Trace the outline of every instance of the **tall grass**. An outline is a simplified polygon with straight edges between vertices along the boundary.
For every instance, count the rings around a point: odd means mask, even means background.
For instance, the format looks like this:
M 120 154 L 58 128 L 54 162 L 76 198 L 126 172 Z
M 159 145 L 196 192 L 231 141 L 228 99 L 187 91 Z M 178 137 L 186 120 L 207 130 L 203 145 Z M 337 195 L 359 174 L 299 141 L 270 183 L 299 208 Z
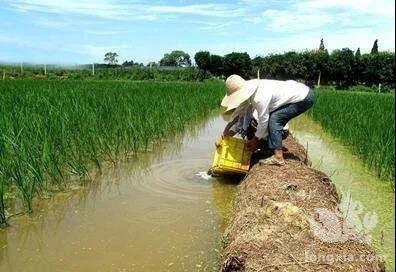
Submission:
M 315 105 L 309 114 L 313 119 L 317 121 L 327 130 L 345 143 L 351 146 L 353 152 L 361 158 L 379 177 L 394 181 L 395 141 L 395 99 L 394 95 L 388 94 L 362 93 L 327 90 L 321 90 L 316 92 L 318 98 Z
M 189 123 L 206 116 L 219 105 L 220 99 L 224 92 L 222 84 L 217 82 L 197 83 L 120 82 L 110 81 L 35 81 L 31 80 L 11 81 L 0 81 L 0 219 L 4 221 L 4 193 L 9 192 L 16 192 L 17 197 L 23 201 L 27 210 L 32 211 L 32 199 L 49 190 L 62 190 L 66 188 L 72 175 L 85 176 L 92 167 L 100 168 L 105 161 L 115 162 L 122 154 L 138 154 L 147 150 L 152 142 L 176 131 L 182 131 Z

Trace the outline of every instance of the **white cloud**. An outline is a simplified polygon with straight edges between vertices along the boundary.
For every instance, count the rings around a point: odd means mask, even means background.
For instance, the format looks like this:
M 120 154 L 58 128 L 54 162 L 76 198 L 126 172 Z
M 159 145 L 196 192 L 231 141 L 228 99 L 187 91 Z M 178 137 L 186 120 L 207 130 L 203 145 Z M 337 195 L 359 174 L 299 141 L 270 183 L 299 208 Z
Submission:
M 268 28 L 273 31 L 291 31 L 308 30 L 314 28 L 320 28 L 327 24 L 331 23 L 334 18 L 331 14 L 329 14 L 322 12 L 313 12 L 298 10 L 275 10 L 274 9 L 263 12 L 263 16 L 268 22 Z
M 0 43 L 11 51 L 13 47 L 26 48 L 23 54 L 30 58 L 42 56 L 42 52 L 48 52 L 48 59 L 65 52 L 78 57 L 79 61 L 100 61 L 108 50 L 116 51 L 123 57 L 127 56 L 135 60 L 158 60 L 164 52 L 175 48 L 175 43 L 180 42 L 180 48 L 192 54 L 203 48 L 217 54 L 223 54 L 235 51 L 248 52 L 252 55 L 286 51 L 294 49 L 298 50 L 318 48 L 320 38 L 324 37 L 327 49 L 347 47 L 354 49 L 360 46 L 364 52 L 370 50 L 374 39 L 378 38 L 381 49 L 395 49 L 394 2 L 386 0 L 300 0 L 246 0 L 222 1 L 208 0 L 203 4 L 185 4 L 193 1 L 180 1 L 170 5 L 165 5 L 171 1 L 127 0 L 0 0 L 6 12 L 11 10 L 10 17 L 19 12 L 29 13 L 29 17 L 15 16 L 16 20 L 8 20 L 0 38 Z M 12 26 L 16 23 L 20 24 L 19 30 L 28 25 L 36 26 L 31 33 L 15 30 Z M 136 21 L 151 22 L 146 24 L 130 23 Z
M 175 6 L 171 5 L 159 5 L 147 3 L 140 1 L 131 1 L 127 2 L 118 0 L 82 0 L 78 1 L 62 0 L 17 0 L 8 2 L 10 6 L 18 11 L 25 12 L 33 11 L 60 14 L 72 14 L 98 17 L 108 19 L 137 20 L 154 20 L 163 15 L 193 15 L 209 17 L 221 17 L 225 18 L 236 17 L 243 15 L 244 11 L 241 7 L 236 8 L 234 5 L 224 4 L 206 4 L 184 5 Z
M 128 15 L 126 9 L 120 4 L 116 2 L 109 0 L 82 0 L 78 1 L 58 0 L 18 0 L 12 1 L 9 5 L 15 9 L 22 12 L 28 12 L 32 11 L 37 12 L 42 12 L 58 14 L 74 14 L 98 17 L 110 19 L 116 19 Z
M 179 14 L 196 15 L 212 17 L 238 17 L 243 15 L 244 11 L 239 8 L 235 8 L 235 6 L 222 4 L 202 4 L 198 5 L 174 6 L 152 6 L 148 7 L 151 12 L 162 14 Z
M 254 24 L 259 24 L 263 22 L 264 21 L 264 17 L 263 16 L 259 17 L 261 16 L 252 17 L 254 16 L 250 17 L 247 17 L 243 20 L 246 22 Z
M 262 21 L 266 23 L 268 31 L 300 31 L 317 29 L 332 28 L 336 29 L 343 28 L 359 28 L 369 26 L 381 26 L 394 20 L 395 15 L 394 10 L 394 1 L 384 0 L 363 0 L 359 1 L 351 0 L 334 0 L 330 1 L 318 0 L 309 0 L 305 1 L 296 1 L 281 8 L 268 9 L 262 13 L 263 16 Z
M 320 10 L 329 9 L 339 9 L 341 8 L 349 10 L 351 12 L 358 12 L 370 14 L 381 15 L 394 16 L 395 12 L 395 2 L 387 0 L 358 0 L 360 1 L 352 0 L 333 0 L 329 1 L 323 0 L 310 0 L 306 1 L 301 1 L 297 2 L 295 6 L 302 9 Z
M 215 32 L 219 35 L 223 35 L 229 32 L 225 31 L 229 27 L 234 23 L 230 22 L 223 23 L 215 22 L 208 22 L 202 21 L 200 22 L 195 22 L 199 25 L 200 25 L 199 29 L 210 32 Z

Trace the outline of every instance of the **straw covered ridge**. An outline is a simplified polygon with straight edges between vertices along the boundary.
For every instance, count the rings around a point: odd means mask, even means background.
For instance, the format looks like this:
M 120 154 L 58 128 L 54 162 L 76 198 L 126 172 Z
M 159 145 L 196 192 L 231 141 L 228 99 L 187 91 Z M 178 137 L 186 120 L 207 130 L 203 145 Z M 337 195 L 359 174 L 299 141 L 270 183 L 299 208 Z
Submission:
M 225 233 L 227 244 L 224 252 L 222 270 L 227 272 L 234 271 L 385 271 L 384 263 L 378 260 L 372 261 L 353 260 L 355 261 L 338 260 L 331 262 L 322 258 L 324 256 L 371 256 L 375 254 L 367 244 L 354 240 L 350 240 L 332 243 L 323 241 L 315 236 L 310 227 L 309 218 L 318 218 L 314 208 L 324 208 L 336 211 L 340 200 L 334 185 L 325 174 L 309 167 L 306 158 L 306 151 L 291 136 L 284 142 L 289 151 L 286 167 L 255 165 L 247 177 L 241 184 L 234 217 Z M 311 258 L 316 255 L 316 259 Z

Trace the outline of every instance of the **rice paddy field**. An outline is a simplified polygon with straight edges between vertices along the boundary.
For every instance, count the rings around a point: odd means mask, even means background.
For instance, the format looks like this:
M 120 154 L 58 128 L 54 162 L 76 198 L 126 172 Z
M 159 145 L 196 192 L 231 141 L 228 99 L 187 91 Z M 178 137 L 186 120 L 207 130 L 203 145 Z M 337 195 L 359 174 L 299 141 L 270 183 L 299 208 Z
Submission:
M 52 271 L 67 264 L 86 271 L 97 271 L 102 265 L 108 268 L 116 262 L 123 269 L 133 263 L 138 271 L 163 271 L 173 266 L 174 271 L 191 271 L 191 267 L 197 267 L 197 271 L 218 271 L 223 232 L 233 209 L 233 203 L 237 187 L 228 180 L 204 178 L 215 147 L 213 143 L 225 125 L 221 118 L 210 115 L 217 111 L 224 92 L 224 83 L 219 81 L 191 82 L 126 81 L 120 80 L 43 80 L 21 79 L 0 81 L 0 219 L 2 223 L 10 220 L 10 227 L 0 233 L 0 256 L 9 256 L 0 266 L 11 271 L 20 271 L 27 261 L 32 262 L 31 271 Z M 321 162 L 320 156 L 333 159 L 322 170 L 327 173 L 344 166 L 350 170 L 347 175 L 335 175 L 336 186 L 343 193 L 352 190 L 352 195 L 379 215 L 381 225 L 374 233 L 376 249 L 388 256 L 390 245 L 382 246 L 382 241 L 393 229 L 392 213 L 389 203 L 394 203 L 393 193 L 377 177 L 367 178 L 374 173 L 383 180 L 394 180 L 394 95 L 321 89 L 317 91 L 317 101 L 313 109 L 295 123 L 297 136 L 305 135 L 312 147 L 313 158 Z M 344 154 L 334 145 L 315 145 L 315 139 L 321 139 L 321 133 L 305 129 L 307 124 L 323 128 L 344 147 L 343 152 L 357 156 L 339 158 L 329 152 Z M 355 160 L 366 163 L 362 167 L 348 166 L 345 162 Z M 142 248 L 153 251 L 153 255 L 139 255 Z M 371 170 L 368 176 L 357 175 L 367 167 Z M 393 258 L 388 258 L 388 266 L 394 267 Z M 172 247 L 165 246 L 164 239 L 168 239 Z M 132 261 L 121 256 L 135 256 Z M 189 128 L 197 128 L 196 136 Z M 111 214 L 112 220 L 102 220 Z M 381 185 L 378 190 L 370 185 Z M 84 256 L 76 261 L 76 255 Z
M 394 181 L 395 145 L 395 99 L 394 94 L 385 94 L 356 92 L 338 91 L 322 89 L 316 92 L 317 96 L 317 101 L 313 109 L 309 112 L 309 116 L 316 121 L 327 131 L 347 145 L 350 146 L 354 154 L 364 161 L 366 165 L 382 179 Z
M 33 211 L 32 200 L 36 197 L 67 189 L 72 180 L 84 181 L 88 178 L 90 169 L 101 169 L 104 162 L 116 163 L 119 158 L 148 151 L 152 144 L 173 133 L 183 131 L 188 125 L 209 115 L 212 110 L 217 108 L 224 93 L 223 84 L 218 82 L 192 83 L 173 82 L 169 83 L 152 82 L 90 81 L 2 80 L 0 84 L 0 219 L 4 224 L 6 213 L 6 206 L 19 200 L 25 211 Z

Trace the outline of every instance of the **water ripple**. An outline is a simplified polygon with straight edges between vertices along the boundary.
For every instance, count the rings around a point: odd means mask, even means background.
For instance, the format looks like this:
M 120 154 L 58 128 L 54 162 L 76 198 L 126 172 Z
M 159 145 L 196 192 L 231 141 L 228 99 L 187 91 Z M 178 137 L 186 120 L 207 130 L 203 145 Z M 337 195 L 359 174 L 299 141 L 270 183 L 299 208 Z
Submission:
M 198 173 L 206 171 L 208 167 L 207 160 L 201 159 L 192 159 L 190 160 L 176 160 L 168 161 L 152 165 L 147 173 L 140 179 L 139 185 L 139 189 L 148 192 L 151 196 L 166 197 L 179 200 L 195 201 L 209 198 L 211 191 L 211 183 L 207 180 L 203 179 Z

